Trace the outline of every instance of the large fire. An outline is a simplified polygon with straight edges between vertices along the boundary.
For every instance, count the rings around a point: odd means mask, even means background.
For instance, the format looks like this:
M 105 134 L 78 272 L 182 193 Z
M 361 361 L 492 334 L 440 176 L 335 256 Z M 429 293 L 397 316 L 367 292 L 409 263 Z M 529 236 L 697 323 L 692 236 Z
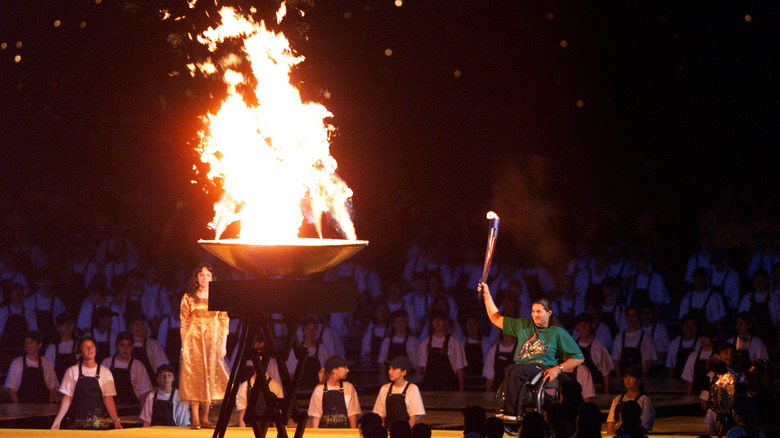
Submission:
M 208 178 L 223 189 L 222 197 L 215 205 L 215 215 L 211 225 L 219 239 L 227 226 L 236 221 L 241 220 L 240 239 L 252 243 L 283 243 L 296 239 L 304 221 L 314 224 L 320 232 L 321 216 L 329 214 L 346 239 L 355 240 L 356 236 L 349 210 L 352 192 L 336 174 L 337 163 L 329 152 L 330 136 L 334 128 L 325 121 L 333 115 L 321 104 L 302 101 L 299 91 L 290 82 L 290 72 L 293 66 L 303 61 L 303 57 L 293 54 L 288 41 L 282 34 L 269 31 L 264 24 L 226 7 L 221 9 L 221 24 L 215 28 L 210 28 L 197 38 L 213 53 L 227 38 L 243 40 L 242 53 L 190 65 L 191 72 L 209 75 L 221 74 L 229 93 L 217 112 L 206 116 L 198 147 L 202 161 L 209 165 Z M 239 91 L 250 82 L 235 67 L 240 62 L 249 62 L 257 83 L 253 89 L 259 104 L 248 105 Z M 286 11 L 283 3 L 276 17 L 280 22 Z

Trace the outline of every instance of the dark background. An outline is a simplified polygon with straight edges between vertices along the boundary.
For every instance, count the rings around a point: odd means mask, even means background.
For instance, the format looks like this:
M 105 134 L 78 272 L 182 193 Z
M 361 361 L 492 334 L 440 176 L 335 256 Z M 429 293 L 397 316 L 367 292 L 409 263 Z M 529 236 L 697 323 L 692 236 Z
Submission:
M 451 248 L 484 247 L 485 211 L 495 208 L 502 216 L 507 241 L 525 242 L 549 265 L 560 268 L 575 242 L 626 238 L 669 257 L 670 270 L 694 250 L 699 229 L 735 224 L 746 234 L 777 225 L 778 154 L 777 149 L 778 5 L 771 1 L 637 1 L 625 2 L 405 0 L 400 8 L 389 0 L 292 1 L 282 29 L 305 60 L 293 74 L 305 97 L 322 103 L 335 115 L 331 122 L 338 129 L 330 151 L 339 163 L 339 172 L 353 190 L 357 236 L 399 253 L 416 238 L 445 241 Z M 84 211 L 98 209 L 127 218 L 151 241 L 178 204 L 186 213 L 184 240 L 212 237 L 205 228 L 217 193 L 191 182 L 197 158 L 192 140 L 200 126 L 198 116 L 218 107 L 221 87 L 207 79 L 190 77 L 184 65 L 201 55 L 185 36 L 211 26 L 215 8 L 203 1 L 190 11 L 184 1 L 1 0 L 0 9 L 0 161 L 2 213 L 43 204 L 63 205 L 63 210 L 40 217 L 35 232 L 50 238 L 92 226 Z M 256 1 L 221 3 L 260 7 L 260 16 L 269 5 Z M 161 21 L 161 8 L 185 19 Z M 752 242 L 730 242 L 725 235 L 720 243 L 741 246 Z

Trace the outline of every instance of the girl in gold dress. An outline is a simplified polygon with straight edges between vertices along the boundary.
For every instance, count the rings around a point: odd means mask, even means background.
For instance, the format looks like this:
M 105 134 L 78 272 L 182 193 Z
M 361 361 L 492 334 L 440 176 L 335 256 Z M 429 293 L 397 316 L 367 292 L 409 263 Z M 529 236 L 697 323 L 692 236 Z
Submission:
M 192 280 L 181 302 L 181 337 L 182 341 L 180 377 L 180 397 L 183 402 L 189 402 L 192 410 L 192 428 L 206 427 L 213 428 L 214 424 L 208 420 L 209 409 L 212 401 L 222 400 L 229 379 L 227 366 L 225 360 L 229 320 L 227 312 L 208 311 L 209 284 L 213 278 L 213 270 L 209 265 L 201 264 L 194 271 Z

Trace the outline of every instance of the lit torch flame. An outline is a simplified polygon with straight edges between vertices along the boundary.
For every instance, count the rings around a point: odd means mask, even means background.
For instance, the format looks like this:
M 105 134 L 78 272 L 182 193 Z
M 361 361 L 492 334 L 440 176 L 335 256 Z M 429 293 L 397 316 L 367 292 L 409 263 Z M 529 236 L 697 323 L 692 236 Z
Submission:
M 290 69 L 304 59 L 293 54 L 284 35 L 267 30 L 264 24 L 240 15 L 233 9 L 225 7 L 220 10 L 222 24 L 215 28 L 210 28 L 197 38 L 213 53 L 225 39 L 237 37 L 243 39 L 242 62 L 249 62 L 257 84 L 254 91 L 259 103 L 247 106 L 238 89 L 249 83 L 234 67 L 241 59 L 236 54 L 218 60 L 218 69 L 212 60 L 188 67 L 194 75 L 197 70 L 206 76 L 224 71 L 222 78 L 228 87 L 228 96 L 218 111 L 205 117 L 206 127 L 199 133 L 201 160 L 209 165 L 208 178 L 225 191 L 215 206 L 215 217 L 210 225 L 219 238 L 227 226 L 241 219 L 240 239 L 251 242 L 264 243 L 283 242 L 295 239 L 304 220 L 315 225 L 320 232 L 320 219 L 325 213 L 330 216 L 347 239 L 355 240 L 356 236 L 349 210 L 352 192 L 335 173 L 337 166 L 335 159 L 329 155 L 329 140 L 333 127 L 324 120 L 333 115 L 320 104 L 303 102 L 299 92 L 290 82 Z M 283 3 L 277 16 L 279 20 L 284 16 L 285 7 Z

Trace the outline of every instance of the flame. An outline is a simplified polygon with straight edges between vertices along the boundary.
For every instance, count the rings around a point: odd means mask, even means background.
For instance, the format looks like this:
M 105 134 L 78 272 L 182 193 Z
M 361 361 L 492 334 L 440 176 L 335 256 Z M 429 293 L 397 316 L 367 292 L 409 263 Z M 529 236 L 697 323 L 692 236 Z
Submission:
M 277 242 L 295 239 L 304 220 L 319 228 L 321 215 L 329 214 L 347 239 L 356 240 L 356 235 L 349 211 L 352 192 L 336 174 L 337 162 L 329 153 L 329 139 L 334 128 L 324 120 L 333 115 L 321 104 L 303 102 L 299 92 L 290 82 L 290 69 L 305 59 L 293 54 L 288 42 L 282 34 L 267 30 L 263 22 L 258 23 L 226 6 L 220 10 L 221 24 L 202 33 L 196 39 L 214 53 L 227 38 L 243 40 L 242 52 L 188 66 L 192 74 L 214 75 L 221 72 L 229 94 L 216 113 L 205 116 L 205 128 L 199 133 L 201 160 L 209 165 L 208 178 L 225 191 L 215 206 L 215 217 L 211 224 L 218 238 L 230 223 L 241 219 L 240 239 L 252 242 Z M 247 105 L 238 89 L 250 83 L 234 66 L 249 62 L 256 81 L 254 91 L 259 104 Z M 281 20 L 286 11 L 283 3 L 276 17 Z

